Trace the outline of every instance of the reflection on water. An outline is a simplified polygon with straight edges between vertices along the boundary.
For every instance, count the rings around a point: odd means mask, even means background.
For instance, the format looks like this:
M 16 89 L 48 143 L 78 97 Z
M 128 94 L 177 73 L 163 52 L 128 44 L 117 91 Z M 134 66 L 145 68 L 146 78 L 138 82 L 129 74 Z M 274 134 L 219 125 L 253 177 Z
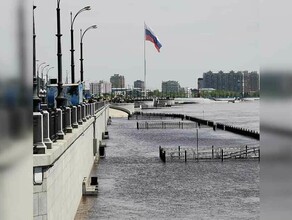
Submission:
M 196 137 L 194 129 L 182 130 L 177 129 L 165 130 L 137 130 L 135 126 L 136 120 L 118 119 L 113 119 L 112 125 L 108 127 L 110 138 L 107 142 L 106 158 L 100 161 L 98 168 L 93 171 L 99 178 L 99 192 L 98 197 L 83 198 L 77 211 L 76 219 L 259 219 L 259 163 L 255 161 L 198 162 L 175 162 L 163 164 L 158 157 L 158 146 L 171 147 L 183 146 L 184 147 L 196 147 Z M 223 131 L 214 131 L 210 128 L 201 128 L 199 132 L 199 148 L 230 146 L 259 145 L 258 141 Z M 193 112 L 188 107 L 184 106 L 185 111 Z M 193 105 L 188 105 L 193 109 Z

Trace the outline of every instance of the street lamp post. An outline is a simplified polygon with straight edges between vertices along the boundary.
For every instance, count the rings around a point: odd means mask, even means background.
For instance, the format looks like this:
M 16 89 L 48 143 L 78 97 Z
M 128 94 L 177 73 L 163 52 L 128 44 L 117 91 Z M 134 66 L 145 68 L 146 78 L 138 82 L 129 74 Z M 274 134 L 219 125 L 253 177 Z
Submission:
M 86 32 L 91 29 L 96 29 L 97 27 L 97 25 L 93 25 L 89 27 L 82 33 L 82 28 L 80 31 L 80 39 L 81 37 L 80 44 L 80 79 L 81 83 L 83 83 L 83 79 L 84 81 L 83 76 L 83 38 Z
M 33 111 L 36 112 L 40 110 L 40 106 L 39 105 L 41 101 L 38 95 L 38 86 L 36 72 L 36 41 L 35 24 L 34 11 L 36 7 L 37 6 L 33 6 Z
M 44 89 L 44 77 L 43 72 L 46 67 L 51 66 L 48 64 L 46 65 L 42 68 L 41 74 L 42 86 L 41 87 L 43 91 Z
M 90 6 L 87 6 L 78 11 L 74 17 L 73 19 L 72 12 L 70 13 L 71 17 L 71 31 L 70 29 L 71 35 L 71 51 L 70 49 L 71 53 L 71 82 L 74 83 L 75 81 L 75 72 L 74 55 L 74 32 L 73 28 L 74 22 L 76 18 L 80 13 L 84 11 L 91 10 Z
M 50 70 L 54 68 L 55 67 L 51 67 L 47 70 L 46 77 L 46 86 L 48 83 L 49 79 L 49 75 L 48 75 Z
M 40 88 L 40 79 L 39 75 L 40 69 L 41 66 L 46 64 L 46 62 L 41 62 L 43 63 L 38 64 L 37 71 L 37 93 L 39 96 Z
M 62 59 L 61 40 L 61 35 L 62 37 L 61 31 L 60 12 L 60 0 L 57 0 L 57 9 L 56 7 L 57 15 L 57 32 L 56 37 L 57 35 L 57 49 L 58 67 L 58 96 L 56 97 L 57 107 L 60 108 L 61 106 L 65 106 L 65 102 L 66 98 L 64 96 L 63 92 L 62 73 Z

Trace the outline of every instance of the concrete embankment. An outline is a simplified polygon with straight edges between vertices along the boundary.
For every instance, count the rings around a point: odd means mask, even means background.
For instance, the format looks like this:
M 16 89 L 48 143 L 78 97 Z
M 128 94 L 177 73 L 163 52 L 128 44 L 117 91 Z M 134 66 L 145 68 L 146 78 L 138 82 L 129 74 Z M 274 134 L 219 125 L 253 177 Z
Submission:
M 128 114 L 122 111 L 114 109 L 109 109 L 109 116 L 113 118 L 117 118 L 128 117 Z
M 45 154 L 36 154 L 33 156 L 34 174 L 34 192 L 33 197 L 34 203 L 34 219 L 61 220 L 69 220 L 74 219 L 77 210 L 82 196 L 82 185 L 84 178 L 88 177 L 89 175 L 95 160 L 99 157 L 98 152 L 98 144 L 102 139 L 102 133 L 105 132 L 109 115 L 109 106 L 105 105 L 96 113 L 90 117 L 71 132 L 65 135 L 63 140 L 58 140 L 54 142 L 51 149 L 47 149 Z

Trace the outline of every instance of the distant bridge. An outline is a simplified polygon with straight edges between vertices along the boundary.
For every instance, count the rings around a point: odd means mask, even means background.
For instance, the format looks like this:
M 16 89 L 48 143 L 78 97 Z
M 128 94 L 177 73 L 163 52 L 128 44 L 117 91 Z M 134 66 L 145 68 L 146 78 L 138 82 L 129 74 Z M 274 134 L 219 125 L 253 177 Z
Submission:
M 126 113 L 129 115 L 132 115 L 134 112 L 134 103 L 113 103 L 108 106 L 112 109 L 118 110 Z

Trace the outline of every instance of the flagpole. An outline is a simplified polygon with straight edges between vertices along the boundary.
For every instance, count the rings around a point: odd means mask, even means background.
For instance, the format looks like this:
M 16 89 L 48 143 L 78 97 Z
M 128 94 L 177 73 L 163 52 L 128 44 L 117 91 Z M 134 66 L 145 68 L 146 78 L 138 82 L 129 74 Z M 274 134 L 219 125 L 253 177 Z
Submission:
M 145 31 L 145 21 L 144 24 L 144 93 L 145 99 L 147 95 L 146 84 L 146 48 L 145 43 L 146 45 L 145 41 L 146 42 L 145 36 L 146 38 Z

